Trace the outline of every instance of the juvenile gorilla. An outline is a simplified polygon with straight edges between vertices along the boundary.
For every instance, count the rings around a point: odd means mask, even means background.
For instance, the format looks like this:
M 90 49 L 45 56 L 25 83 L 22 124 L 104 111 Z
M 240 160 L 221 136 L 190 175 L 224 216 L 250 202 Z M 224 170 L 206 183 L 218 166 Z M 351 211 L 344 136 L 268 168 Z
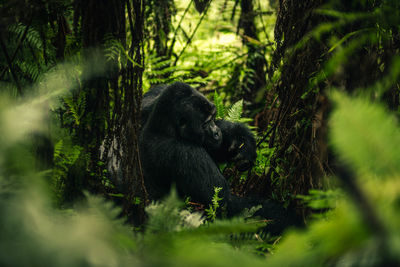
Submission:
M 245 208 L 249 208 L 262 203 L 262 208 L 255 214 L 267 219 L 271 219 L 275 222 L 269 225 L 265 230 L 273 234 L 279 234 L 286 226 L 296 223 L 292 213 L 284 209 L 279 204 L 269 201 L 259 201 L 241 198 L 231 194 L 229 185 L 219 170 L 214 160 L 204 147 L 210 146 L 205 143 L 207 136 L 215 136 L 213 146 L 222 147 L 214 122 L 215 106 L 202 95 L 187 84 L 176 82 L 160 90 L 152 100 L 151 108 L 148 114 L 141 132 L 139 144 L 145 184 L 151 199 L 160 199 L 169 193 L 172 185 L 175 185 L 180 196 L 190 196 L 192 201 L 199 202 L 206 205 L 211 204 L 215 186 L 223 188 L 218 195 L 223 198 L 221 205 L 227 206 L 227 216 L 233 216 L 239 213 Z M 223 158 L 226 156 L 216 154 L 215 156 Z M 222 129 L 226 128 L 222 122 Z
M 212 140 L 210 142 L 206 142 L 204 147 L 216 163 L 234 163 L 239 171 L 246 171 L 252 167 L 257 157 L 256 150 L 256 144 L 255 139 L 248 127 L 240 123 L 236 123 L 223 120 L 218 120 L 214 122 L 218 126 L 222 133 L 222 142 L 214 142 L 211 137 L 207 136 L 204 138 Z M 167 85 L 157 85 L 152 88 L 143 96 L 142 107 L 142 126 L 146 123 L 154 104 L 158 97 L 167 87 Z

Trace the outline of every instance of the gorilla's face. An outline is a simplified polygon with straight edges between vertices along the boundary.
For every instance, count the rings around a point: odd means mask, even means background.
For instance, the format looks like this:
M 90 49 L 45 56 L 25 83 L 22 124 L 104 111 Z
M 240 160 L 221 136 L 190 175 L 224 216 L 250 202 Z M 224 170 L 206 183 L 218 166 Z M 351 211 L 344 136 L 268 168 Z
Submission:
M 212 148 L 218 148 L 222 142 L 222 134 L 220 128 L 215 123 L 216 107 L 202 95 L 193 90 L 194 94 L 181 102 L 180 109 L 179 129 L 180 137 L 183 139 L 192 141 L 200 145 Z
M 213 113 L 210 115 L 208 117 L 202 126 L 205 133 L 204 146 L 208 148 L 215 149 L 219 148 L 222 142 L 222 133 L 220 129 L 215 123 L 215 119 L 216 111 L 214 107 Z

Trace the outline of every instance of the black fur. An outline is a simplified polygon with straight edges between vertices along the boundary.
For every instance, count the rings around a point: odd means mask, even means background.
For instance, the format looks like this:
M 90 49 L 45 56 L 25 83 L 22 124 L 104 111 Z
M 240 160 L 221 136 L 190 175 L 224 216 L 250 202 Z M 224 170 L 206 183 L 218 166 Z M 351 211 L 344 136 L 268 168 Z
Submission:
M 274 222 L 269 225 L 264 230 L 273 234 L 278 234 L 289 225 L 296 224 L 292 212 L 286 210 L 279 204 L 268 200 L 262 201 L 241 198 L 231 194 L 228 182 L 222 175 L 214 160 L 207 151 L 205 142 L 208 134 L 204 127 L 205 123 L 215 111 L 215 106 L 203 96 L 188 85 L 177 82 L 163 88 L 153 97 L 151 107 L 146 114 L 147 118 L 141 132 L 139 144 L 145 184 L 151 198 L 157 200 L 162 198 L 170 192 L 172 186 L 175 185 L 180 196 L 189 196 L 192 201 L 199 202 L 207 205 L 211 204 L 215 186 L 223 188 L 218 195 L 223 198 L 222 203 L 227 209 L 227 214 L 230 218 L 240 213 L 245 208 L 249 208 L 261 204 L 262 208 L 255 214 Z M 224 129 L 229 129 L 230 122 L 218 124 Z M 234 160 L 239 153 L 228 154 L 228 159 Z M 243 130 L 242 126 L 236 126 L 239 132 Z M 225 154 L 217 155 L 223 159 Z M 235 137 L 237 133 L 233 132 L 231 136 Z M 228 136 L 227 140 L 232 137 Z
M 215 123 L 221 130 L 223 136 L 221 145 L 217 149 L 207 148 L 207 149 L 211 156 L 215 161 L 219 163 L 230 162 L 234 163 L 239 171 L 245 171 L 249 169 L 253 166 L 257 156 L 256 149 L 256 142 L 254 136 L 248 127 L 240 123 L 235 123 L 223 120 L 219 120 Z
M 147 121 L 143 127 L 140 137 L 140 151 L 146 187 L 152 199 L 159 199 L 169 193 L 172 185 L 175 184 L 178 192 L 181 196 L 190 196 L 192 200 L 207 204 L 211 203 L 215 186 L 224 188 L 220 194 L 226 201 L 229 197 L 229 187 L 227 182 L 220 172 L 216 164 L 204 148 L 206 132 L 202 127 L 207 118 L 211 117 L 216 107 L 193 88 L 183 83 L 176 82 L 166 87 L 156 99 Z
M 224 120 L 218 120 L 215 122 L 222 132 L 222 142 L 220 145 L 212 140 L 212 137 L 206 136 L 206 141 L 204 146 L 216 163 L 234 163 L 239 171 L 245 171 L 249 169 L 253 166 L 257 156 L 256 151 L 256 144 L 254 136 L 251 132 L 248 127 L 240 123 L 237 123 Z M 143 126 L 147 121 L 154 104 L 163 90 L 167 89 L 167 85 L 162 84 L 153 87 L 143 96 L 141 116 Z
M 167 85 L 163 84 L 158 85 L 154 86 L 147 92 L 143 95 L 143 97 L 141 107 L 141 121 L 143 127 L 145 123 L 146 123 L 150 114 L 154 104 L 158 97 L 165 88 L 167 88 Z

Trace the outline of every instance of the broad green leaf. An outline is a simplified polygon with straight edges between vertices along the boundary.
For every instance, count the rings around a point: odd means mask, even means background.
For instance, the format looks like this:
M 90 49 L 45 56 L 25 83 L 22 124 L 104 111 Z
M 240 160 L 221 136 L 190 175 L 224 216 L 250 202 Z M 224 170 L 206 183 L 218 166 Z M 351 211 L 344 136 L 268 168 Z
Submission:
M 400 137 L 400 133 L 394 116 L 387 112 L 383 106 L 369 101 L 364 97 L 352 98 L 343 93 L 335 92 L 330 96 L 335 101 L 336 107 L 332 115 L 330 123 L 331 128 L 330 141 L 338 155 L 347 163 L 354 167 L 356 171 L 372 173 L 380 175 L 388 175 L 400 172 Z

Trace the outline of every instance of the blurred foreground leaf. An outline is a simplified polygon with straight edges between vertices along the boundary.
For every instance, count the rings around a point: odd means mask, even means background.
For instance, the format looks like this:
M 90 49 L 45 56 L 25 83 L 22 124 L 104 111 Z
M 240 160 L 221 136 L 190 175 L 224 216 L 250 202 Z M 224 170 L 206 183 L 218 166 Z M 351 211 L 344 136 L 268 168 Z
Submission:
M 332 115 L 331 124 L 331 142 L 338 155 L 357 171 L 385 176 L 395 174 L 400 172 L 400 155 L 399 151 L 400 143 L 400 132 L 395 117 L 386 111 L 382 105 L 370 103 L 365 97 L 351 98 L 342 93 L 336 91 L 331 95 L 336 107 Z
M 334 150 L 339 158 L 356 171 L 359 177 L 351 177 L 362 183 L 356 183 L 372 203 L 372 207 L 383 224 L 387 233 L 386 236 L 373 232 L 367 227 L 368 223 L 362 217 L 358 206 L 354 205 L 351 198 L 344 196 L 336 200 L 336 208 L 327 213 L 323 220 L 317 220 L 311 223 L 306 231 L 289 233 L 278 246 L 275 254 L 267 260 L 269 266 L 394 266 L 400 263 L 400 201 L 400 172 L 399 168 L 400 152 L 398 148 L 400 141 L 400 137 L 395 118 L 380 105 L 369 101 L 364 97 L 351 97 L 339 92 L 334 92 L 331 96 L 335 103 L 334 110 L 331 117 L 330 132 L 330 140 Z M 388 179 L 376 179 L 376 178 L 384 177 Z

